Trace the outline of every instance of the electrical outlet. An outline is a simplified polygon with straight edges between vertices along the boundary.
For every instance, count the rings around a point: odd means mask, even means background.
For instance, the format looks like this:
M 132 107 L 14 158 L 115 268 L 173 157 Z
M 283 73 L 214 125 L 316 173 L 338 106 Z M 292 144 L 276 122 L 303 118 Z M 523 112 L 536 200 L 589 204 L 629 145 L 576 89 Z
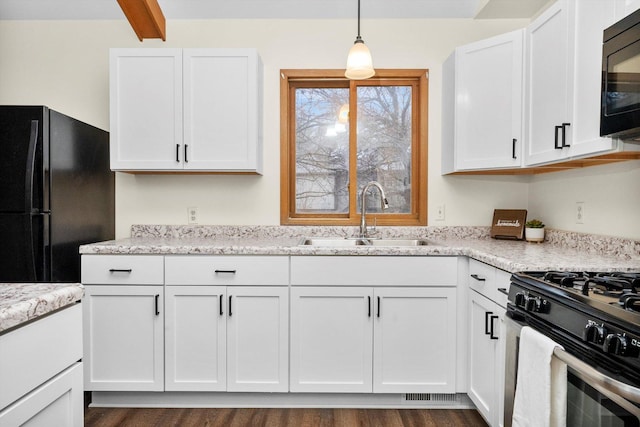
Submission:
M 445 219 L 445 205 L 443 204 L 441 205 L 437 205 L 436 207 L 436 211 L 435 220 L 440 221 L 444 221 Z
M 188 214 L 188 224 L 198 224 L 198 207 L 189 207 L 187 208 Z
M 575 215 L 576 224 L 584 224 L 585 220 L 585 202 L 576 202 L 576 206 Z

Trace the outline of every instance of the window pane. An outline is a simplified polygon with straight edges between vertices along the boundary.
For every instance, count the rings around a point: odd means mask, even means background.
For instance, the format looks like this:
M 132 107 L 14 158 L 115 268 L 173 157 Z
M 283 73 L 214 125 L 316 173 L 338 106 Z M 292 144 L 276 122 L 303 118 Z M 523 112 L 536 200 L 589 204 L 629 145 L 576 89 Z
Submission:
M 357 88 L 358 101 L 357 176 L 358 195 L 365 184 L 370 181 L 378 181 L 384 189 L 389 205 L 385 213 L 411 213 L 412 121 L 412 88 L 408 86 L 362 86 Z M 373 190 L 367 200 L 367 212 L 381 212 L 379 193 Z M 358 197 L 358 212 L 360 208 L 360 198 Z
M 295 93 L 296 105 L 295 143 L 296 161 L 296 213 L 349 213 L 348 181 L 349 177 L 349 138 L 348 113 L 339 117 L 341 107 L 349 104 L 349 88 L 298 88 Z

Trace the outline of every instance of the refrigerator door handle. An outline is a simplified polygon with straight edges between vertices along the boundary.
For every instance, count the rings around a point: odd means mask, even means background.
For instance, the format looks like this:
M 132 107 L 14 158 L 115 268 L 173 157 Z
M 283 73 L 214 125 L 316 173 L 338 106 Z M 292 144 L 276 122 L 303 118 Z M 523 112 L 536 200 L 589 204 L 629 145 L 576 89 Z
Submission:
M 38 132 L 39 120 L 31 120 L 31 127 L 27 159 L 25 179 L 25 212 L 32 212 L 33 206 L 33 196 L 35 168 L 36 147 L 38 136 Z

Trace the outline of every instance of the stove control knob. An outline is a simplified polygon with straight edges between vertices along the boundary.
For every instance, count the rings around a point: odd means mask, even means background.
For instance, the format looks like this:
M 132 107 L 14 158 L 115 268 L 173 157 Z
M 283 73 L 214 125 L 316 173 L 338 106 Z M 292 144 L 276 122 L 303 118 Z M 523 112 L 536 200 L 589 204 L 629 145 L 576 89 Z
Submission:
M 517 307 L 524 308 L 526 304 L 528 298 L 529 297 L 524 294 L 525 293 L 519 292 L 515 295 L 515 304 Z
M 615 334 L 608 334 L 604 340 L 603 347 L 603 352 L 607 353 L 620 356 L 624 356 L 627 354 L 628 340 L 626 336 Z
M 539 298 L 530 296 L 526 299 L 525 306 L 525 310 L 529 312 L 535 312 L 535 311 Z
M 590 343 L 601 345 L 604 343 L 607 331 L 603 325 L 599 325 L 591 323 L 593 324 L 588 324 L 585 328 L 583 332 L 583 340 Z
M 526 305 L 525 307 L 526 311 L 538 313 L 548 313 L 548 302 L 540 297 L 535 297 L 529 296 L 526 300 Z

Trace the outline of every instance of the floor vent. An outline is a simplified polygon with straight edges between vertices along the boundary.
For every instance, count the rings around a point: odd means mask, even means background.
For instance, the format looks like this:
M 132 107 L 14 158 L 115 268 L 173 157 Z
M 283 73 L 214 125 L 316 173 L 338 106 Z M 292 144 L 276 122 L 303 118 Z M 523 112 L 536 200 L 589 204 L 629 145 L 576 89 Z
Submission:
M 418 401 L 426 402 L 426 401 L 447 403 L 450 402 L 457 402 L 457 396 L 455 393 L 451 394 L 442 394 L 420 393 L 408 393 L 404 395 L 404 400 L 408 402 L 420 402 Z

